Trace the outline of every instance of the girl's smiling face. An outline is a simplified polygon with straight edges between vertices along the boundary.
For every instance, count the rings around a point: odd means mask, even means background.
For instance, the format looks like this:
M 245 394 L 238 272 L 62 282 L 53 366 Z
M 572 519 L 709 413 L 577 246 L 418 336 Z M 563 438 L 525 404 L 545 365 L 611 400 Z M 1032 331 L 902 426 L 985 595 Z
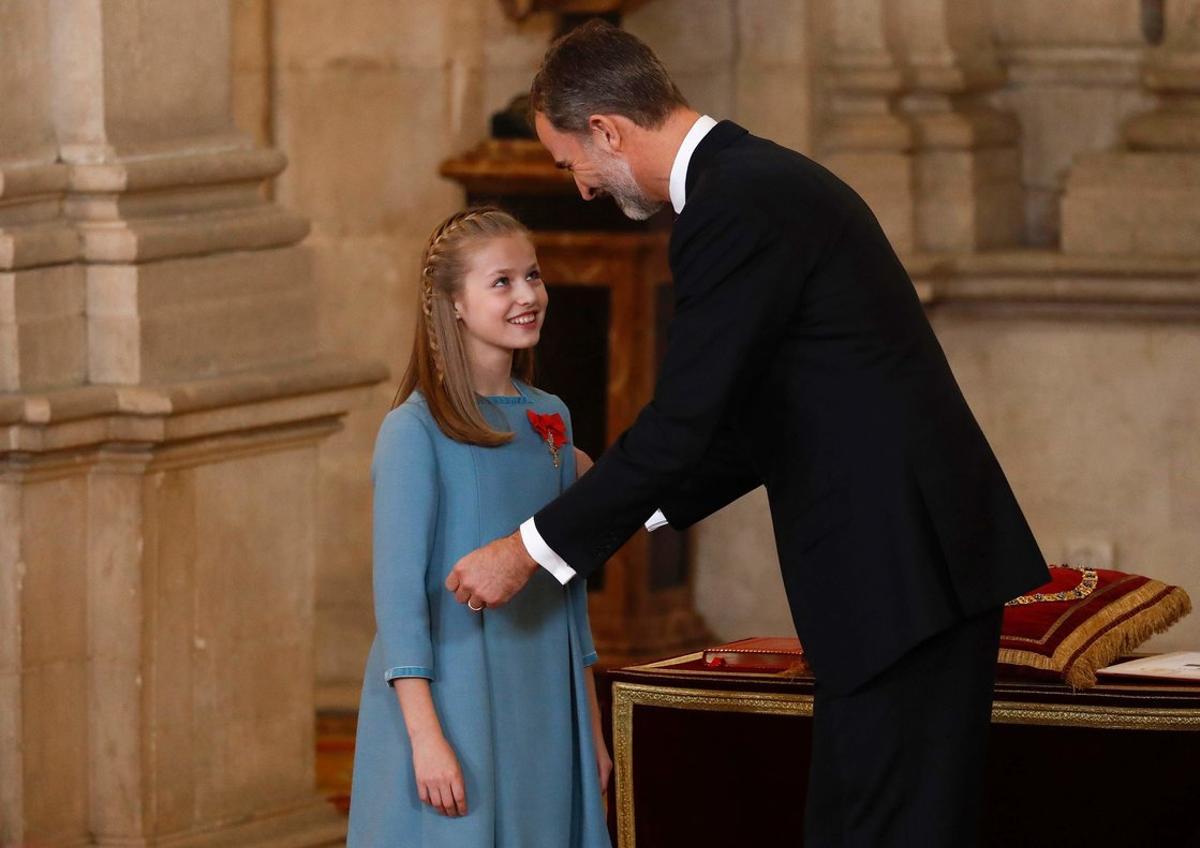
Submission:
M 522 233 L 484 240 L 471 249 L 468 266 L 460 288 L 454 297 L 454 306 L 469 350 L 472 342 L 509 351 L 533 347 L 538 341 L 547 306 L 548 296 L 540 274 L 534 249 L 529 239 Z

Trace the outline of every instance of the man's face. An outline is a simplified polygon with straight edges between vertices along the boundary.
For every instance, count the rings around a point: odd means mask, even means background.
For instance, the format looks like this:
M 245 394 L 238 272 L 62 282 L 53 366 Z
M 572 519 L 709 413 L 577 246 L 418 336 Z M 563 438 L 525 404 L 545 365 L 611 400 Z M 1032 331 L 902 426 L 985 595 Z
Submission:
M 648 196 L 637 182 L 627 159 L 603 149 L 588 136 L 556 130 L 541 112 L 535 114 L 535 129 L 540 140 L 553 157 L 557 166 L 571 172 L 583 200 L 590 200 L 603 195 L 611 196 L 625 215 L 634 220 L 646 220 L 661 208 L 662 202 Z

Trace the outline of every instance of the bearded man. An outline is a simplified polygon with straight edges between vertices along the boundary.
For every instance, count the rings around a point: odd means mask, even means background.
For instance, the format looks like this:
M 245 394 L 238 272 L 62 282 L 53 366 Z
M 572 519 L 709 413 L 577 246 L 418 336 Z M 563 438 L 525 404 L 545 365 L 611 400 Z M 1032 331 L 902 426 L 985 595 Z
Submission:
M 794 621 L 816 679 L 813 756 L 804 837 L 806 846 L 968 846 L 976 842 L 994 671 L 1003 603 L 1048 579 L 1047 567 L 1007 481 L 953 377 L 905 270 L 865 202 L 837 177 L 807 157 L 692 110 L 653 53 L 634 36 L 596 21 L 563 37 L 550 47 L 530 91 L 537 134 L 560 167 L 570 170 L 585 201 L 609 194 L 630 218 L 646 218 L 669 200 L 677 214 L 669 245 L 676 307 L 653 399 L 587 474 L 513 533 L 461 559 L 446 582 L 461 602 L 495 607 L 512 597 L 540 567 L 564 583 L 591 573 L 644 523 L 685 528 L 762 484 L 767 490 L 784 585 Z

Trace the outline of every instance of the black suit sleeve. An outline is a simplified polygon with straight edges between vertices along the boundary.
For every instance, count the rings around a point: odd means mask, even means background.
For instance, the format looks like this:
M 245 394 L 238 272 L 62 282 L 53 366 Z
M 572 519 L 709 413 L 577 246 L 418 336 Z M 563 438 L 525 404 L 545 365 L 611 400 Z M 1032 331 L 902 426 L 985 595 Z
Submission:
M 676 223 L 671 256 L 677 302 L 653 399 L 582 480 L 536 514 L 535 523 L 544 541 L 578 573 L 586 576 L 609 557 L 681 484 L 698 471 L 721 425 L 742 394 L 747 380 L 767 364 L 763 353 L 774 347 L 797 295 L 791 282 L 800 277 L 790 250 L 763 213 L 733 197 L 710 194 L 703 206 L 689 207 Z
M 732 429 L 724 429 L 713 441 L 698 468 L 684 482 L 669 493 L 659 505 L 670 526 L 678 530 L 686 529 L 756 488 L 763 482 L 755 471 Z

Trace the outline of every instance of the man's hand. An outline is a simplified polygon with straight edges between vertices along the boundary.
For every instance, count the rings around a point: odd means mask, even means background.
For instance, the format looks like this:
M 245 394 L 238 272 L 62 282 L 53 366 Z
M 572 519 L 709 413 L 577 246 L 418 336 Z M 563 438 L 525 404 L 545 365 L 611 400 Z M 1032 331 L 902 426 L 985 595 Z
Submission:
M 446 588 L 455 594 L 457 600 L 476 608 L 501 606 L 519 592 L 540 566 L 527 552 L 518 531 L 474 551 L 458 561 L 445 581 Z

